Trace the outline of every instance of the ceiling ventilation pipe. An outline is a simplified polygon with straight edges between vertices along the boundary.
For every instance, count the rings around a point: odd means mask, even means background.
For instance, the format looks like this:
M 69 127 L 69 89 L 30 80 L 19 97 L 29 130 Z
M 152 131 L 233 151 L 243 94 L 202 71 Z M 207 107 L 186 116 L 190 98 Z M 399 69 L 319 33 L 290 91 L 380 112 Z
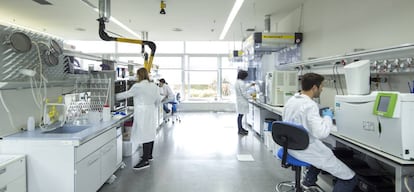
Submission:
M 148 54 L 145 50 L 145 47 L 143 43 L 141 46 L 141 53 L 144 60 L 144 66 L 148 65 Z M 141 34 L 142 39 L 144 40 L 148 40 L 148 32 L 144 31 L 142 31 Z
M 99 0 L 99 18 L 97 19 L 99 23 L 99 35 L 102 40 L 109 41 L 113 41 L 129 43 L 138 44 L 143 45 L 141 46 L 147 45 L 151 50 L 150 56 L 148 61 L 148 57 L 147 55 L 144 61 L 144 66 L 150 73 L 151 67 L 152 69 L 152 64 L 156 49 L 156 46 L 154 42 L 150 41 L 134 39 L 123 38 L 119 37 L 112 37 L 108 35 L 105 31 L 105 22 L 109 22 L 110 18 L 110 0 Z
M 271 27 L 271 20 L 270 16 L 272 15 L 265 15 L 264 22 L 264 28 L 265 26 L 264 31 L 265 33 L 269 33 L 271 28 L 270 25 Z

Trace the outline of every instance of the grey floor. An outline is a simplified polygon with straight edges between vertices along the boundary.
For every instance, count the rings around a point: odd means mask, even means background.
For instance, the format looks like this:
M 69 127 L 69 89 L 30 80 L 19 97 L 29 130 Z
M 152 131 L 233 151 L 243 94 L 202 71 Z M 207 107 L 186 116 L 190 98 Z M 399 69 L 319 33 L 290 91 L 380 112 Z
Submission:
M 237 115 L 233 113 L 222 113 L 206 112 L 204 113 L 181 113 L 181 123 L 167 123 L 160 129 L 155 141 L 153 159 L 149 168 L 137 171 L 131 168 L 138 162 L 139 154 L 137 153 L 129 157 L 123 157 L 127 167 L 118 170 L 115 174 L 117 178 L 113 183 L 103 185 L 99 192 L 111 192 L 115 191 L 124 192 L 266 192 L 272 192 L 276 183 L 294 178 L 293 173 L 290 169 L 281 168 L 280 161 L 273 157 L 272 153 L 268 151 L 251 129 L 246 137 L 237 135 L 236 121 Z M 236 158 L 238 154 L 251 154 L 255 161 L 240 161 Z

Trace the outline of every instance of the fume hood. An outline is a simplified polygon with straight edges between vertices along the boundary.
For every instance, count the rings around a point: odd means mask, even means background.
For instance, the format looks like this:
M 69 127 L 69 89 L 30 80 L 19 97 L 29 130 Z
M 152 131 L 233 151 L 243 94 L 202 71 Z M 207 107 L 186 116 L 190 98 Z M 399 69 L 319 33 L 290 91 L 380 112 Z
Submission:
M 243 48 L 245 55 L 250 56 L 260 55 L 264 53 L 275 52 L 279 51 L 285 48 L 297 44 L 301 44 L 303 37 L 303 33 L 281 33 L 259 32 L 255 32 L 248 37 L 243 43 Z
M 303 39 L 303 33 L 285 33 L 263 32 L 255 32 L 248 37 L 243 43 L 243 59 L 248 67 L 248 71 L 254 72 L 254 76 L 249 74 L 251 80 L 260 80 L 264 81 L 266 72 L 275 70 L 275 53 L 285 49 L 301 43 Z

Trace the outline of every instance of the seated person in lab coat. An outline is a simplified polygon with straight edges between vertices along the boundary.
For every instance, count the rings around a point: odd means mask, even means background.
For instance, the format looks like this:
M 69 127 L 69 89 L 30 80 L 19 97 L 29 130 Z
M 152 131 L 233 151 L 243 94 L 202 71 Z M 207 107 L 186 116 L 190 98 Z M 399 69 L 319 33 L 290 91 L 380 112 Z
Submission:
M 298 159 L 312 165 L 308 170 L 302 184 L 305 188 L 316 185 L 317 177 L 321 170 L 323 170 L 338 178 L 333 190 L 335 192 L 352 192 L 358 182 L 354 171 L 353 171 L 342 162 L 336 158 L 331 149 L 326 146 L 320 139 L 328 137 L 331 131 L 336 129 L 332 121 L 333 114 L 331 110 L 327 109 L 322 112 L 322 117 L 320 116 L 318 106 L 316 102 L 311 99 L 318 98 L 322 91 L 322 84 L 324 77 L 318 74 L 312 73 L 308 73 L 302 76 L 302 92 L 296 94 L 288 100 L 284 107 L 282 116 L 284 121 L 303 125 L 309 134 L 309 145 L 307 149 L 303 150 L 289 150 L 289 154 Z
M 159 86 L 162 88 L 161 93 L 162 97 L 161 101 L 163 104 L 163 108 L 166 113 L 169 113 L 170 111 L 170 109 L 168 107 L 168 103 L 171 102 L 175 101 L 175 95 L 170 87 L 169 87 L 167 82 L 163 78 L 159 80 Z

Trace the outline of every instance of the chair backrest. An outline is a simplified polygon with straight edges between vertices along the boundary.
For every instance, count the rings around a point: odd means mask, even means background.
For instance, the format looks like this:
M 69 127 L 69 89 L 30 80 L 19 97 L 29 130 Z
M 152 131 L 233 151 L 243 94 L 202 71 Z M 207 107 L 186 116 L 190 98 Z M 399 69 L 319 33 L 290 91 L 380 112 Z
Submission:
M 274 141 L 281 146 L 288 149 L 299 150 L 303 150 L 307 148 L 309 144 L 309 139 L 307 130 L 301 125 L 296 124 L 288 122 L 278 121 L 274 121 L 272 124 L 272 136 Z
M 175 98 L 178 104 L 180 102 L 181 98 L 181 96 L 179 92 L 176 94 L 176 98 Z
M 282 166 L 286 168 L 290 166 L 291 165 L 287 164 L 288 149 L 299 150 L 303 150 L 307 148 L 309 144 L 309 139 L 307 130 L 301 125 L 296 124 L 288 122 L 278 121 L 274 121 L 272 124 L 272 137 L 274 141 L 278 144 L 283 147 L 282 164 Z

